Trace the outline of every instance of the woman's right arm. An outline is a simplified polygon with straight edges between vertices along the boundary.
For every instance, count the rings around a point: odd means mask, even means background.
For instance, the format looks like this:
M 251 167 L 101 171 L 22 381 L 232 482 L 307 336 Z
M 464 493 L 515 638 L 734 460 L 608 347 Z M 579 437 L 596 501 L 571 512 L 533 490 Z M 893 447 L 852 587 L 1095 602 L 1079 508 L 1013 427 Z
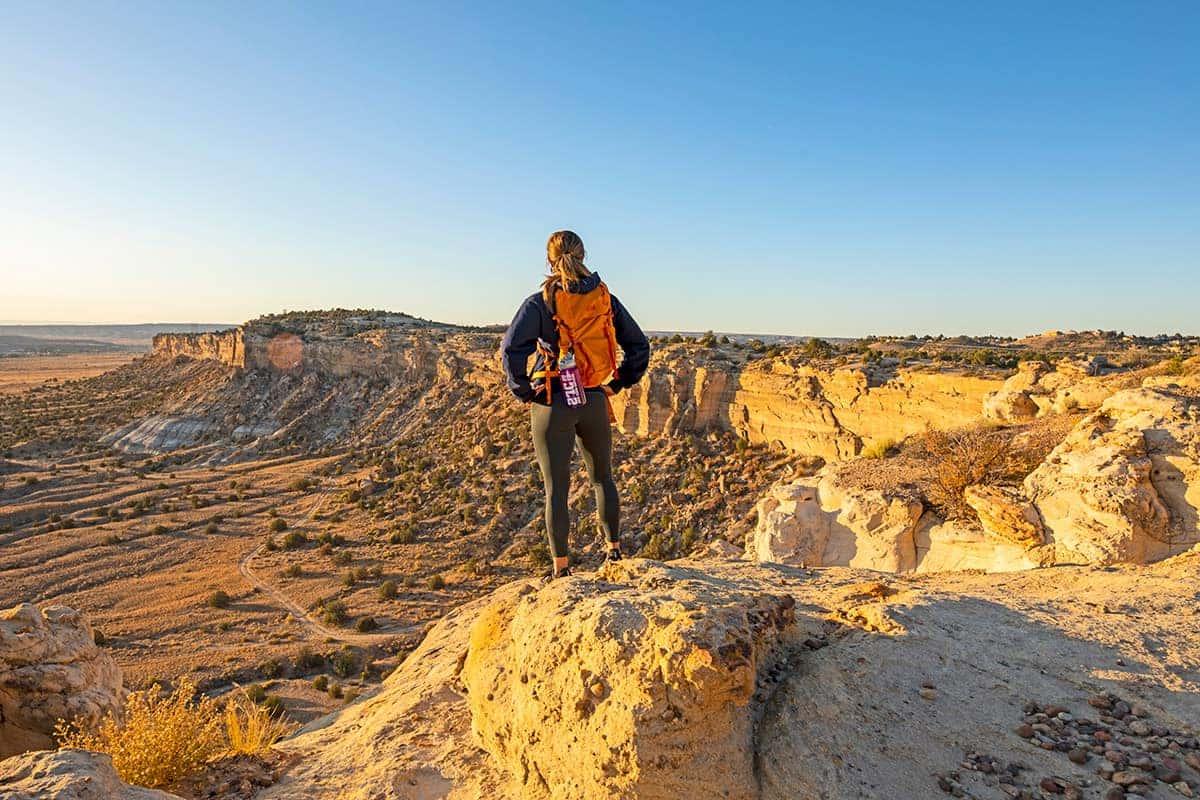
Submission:
M 535 395 L 528 373 L 528 358 L 535 352 L 541 329 L 541 315 L 536 303 L 536 295 L 526 300 L 517 311 L 503 339 L 501 358 L 508 388 L 516 397 L 524 402 L 532 401 Z

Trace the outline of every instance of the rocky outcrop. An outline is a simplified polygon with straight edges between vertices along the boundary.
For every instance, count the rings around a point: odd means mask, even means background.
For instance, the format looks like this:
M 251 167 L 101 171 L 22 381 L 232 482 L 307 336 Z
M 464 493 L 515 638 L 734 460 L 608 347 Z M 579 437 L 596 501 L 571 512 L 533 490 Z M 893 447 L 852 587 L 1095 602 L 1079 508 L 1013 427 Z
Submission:
M 0 761 L 0 796 L 8 800 L 181 800 L 177 796 L 160 791 L 130 786 L 121 781 L 107 755 L 81 750 L 66 750 L 33 752 Z
M 184 357 L 202 360 L 209 359 L 219 361 L 231 366 L 240 367 L 245 366 L 245 346 L 242 328 L 236 328 L 217 332 L 186 334 L 182 333 L 170 334 L 158 334 L 153 339 L 153 352 L 170 357 Z
M 1037 508 L 1016 491 L 1008 488 L 979 485 L 972 485 L 964 490 L 964 500 L 976 514 L 983 531 L 1001 542 L 1009 542 L 1025 548 L 1037 547 L 1044 543 L 1044 528 Z
M 777 485 L 757 505 L 758 523 L 747 543 L 747 556 L 755 560 L 813 566 L 849 565 L 891 572 L 966 569 L 1010 571 L 1057 563 L 1147 563 L 1183 552 L 1200 541 L 1197 520 L 1200 507 L 1200 397 L 1178 388 L 1143 388 L 1120 391 L 1103 402 L 1100 409 L 1082 420 L 1019 487 L 967 486 L 963 497 L 977 518 L 945 520 L 923 507 L 910 491 L 883 491 L 856 486 L 836 464 L 825 468 L 817 476 Z
M 793 599 L 777 589 L 767 572 L 745 575 L 706 571 L 690 566 L 631 560 L 608 565 L 595 575 L 560 580 L 544 586 L 528 581 L 504 587 L 490 597 L 451 613 L 386 683 L 381 693 L 325 726 L 283 746 L 304 753 L 293 773 L 263 796 L 267 798 L 478 797 L 652 800 L 685 797 L 757 798 L 756 729 L 774 675 L 804 638 L 817 634 L 820 625 L 796 626 Z
M 52 606 L 42 610 L 31 604 L 24 604 L 0 613 L 0 757 L 53 746 L 51 735 L 58 720 L 97 721 L 106 714 L 117 709 L 122 699 L 122 673 L 112 658 L 95 645 L 91 626 L 80 612 L 61 606 Z
M 153 353 L 164 356 L 214 360 L 234 367 L 278 373 L 309 372 L 329 377 L 366 376 L 388 378 L 406 378 L 413 370 L 436 371 L 439 360 L 450 360 L 452 353 L 464 351 L 464 342 L 440 352 L 438 348 L 451 326 L 421 326 L 405 318 L 396 325 L 382 319 L 375 328 L 367 324 L 334 325 L 332 329 L 318 325 L 297 330 L 281 329 L 266 323 L 252 323 L 228 331 L 198 334 L 162 334 L 154 338 Z M 483 334 L 459 333 L 461 337 L 487 339 Z M 468 341 L 465 346 L 467 351 L 478 349 Z
M 1036 535 L 1036 512 L 1006 491 L 989 487 L 971 487 L 972 502 L 983 510 L 986 523 L 944 520 L 931 511 L 913 494 L 859 488 L 847 482 L 836 467 L 828 467 L 814 477 L 785 482 L 774 487 L 757 505 L 758 523 L 747 540 L 746 557 L 754 561 L 810 566 L 850 566 L 887 572 L 928 572 L 969 569 L 1010 572 L 1044 564 L 1044 555 L 1034 550 L 1043 543 Z
M 624 432 L 648 435 L 713 429 L 734 431 L 748 440 L 830 460 L 850 458 L 872 443 L 895 441 L 926 430 L 961 427 L 978 419 L 984 396 L 998 388 L 1001 380 L 957 371 L 921 370 L 889 367 L 821 369 L 802 359 L 780 356 L 746 362 L 744 356 L 682 348 L 657 354 L 644 381 L 613 398 L 618 420 Z
M 910 571 L 917 567 L 916 530 L 923 512 L 922 503 L 914 498 L 887 496 L 879 490 L 854 490 L 839 484 L 833 471 L 825 470 L 819 476 L 801 479 L 774 487 L 757 506 L 759 522 L 748 543 L 748 557 L 759 561 L 811 566 L 854 566 L 893 572 Z
M 474 626 L 462 674 L 476 738 L 510 777 L 512 795 L 527 798 L 665 798 L 711 796 L 742 800 L 758 796 L 754 765 L 755 693 L 793 619 L 791 598 L 718 584 L 703 574 L 625 561 L 601 571 L 601 592 L 590 582 L 561 581 L 483 610 Z
M 1106 400 L 1098 411 L 1086 417 L 1026 480 L 1023 489 L 1038 509 L 1049 535 L 1064 558 L 1092 563 L 1148 562 L 1181 552 L 1200 540 L 1196 516 L 1200 505 L 1200 398 L 1161 387 L 1124 390 Z
M 927 798 L 945 793 L 976 797 L 1035 796 L 1040 779 L 1053 774 L 1100 791 L 1109 786 L 1092 762 L 1078 766 L 1053 744 L 1083 735 L 1058 725 L 1041 725 L 1048 748 L 1010 733 L 1029 713 L 1030 701 L 1061 704 L 1075 719 L 1096 718 L 1089 691 L 1136 691 L 1139 714 L 1100 723 L 1127 757 L 1142 757 L 1152 739 L 1172 744 L 1155 746 L 1149 776 L 1168 748 L 1196 750 L 1194 726 L 1200 717 L 1193 680 L 1179 668 L 1196 660 L 1196 638 L 1177 635 L 1189 612 L 1177 601 L 1200 590 L 1196 558 L 1181 557 L 1177 563 L 1108 572 L 1074 568 L 1009 576 L 959 575 L 945 582 L 843 569 L 811 570 L 738 561 L 659 563 L 635 559 L 547 584 L 520 581 L 448 614 L 376 693 L 315 724 L 282 747 L 294 754 L 292 770 L 258 800 L 433 800 L 744 798 L 758 800 Z M 980 747 L 986 742 L 986 756 L 1022 764 L 1016 771 L 959 768 Z M 1119 654 L 1137 673 L 1136 689 L 1111 666 Z M 1095 608 L 1138 608 L 1138 618 L 1113 613 L 1098 625 Z M 1190 761 L 1174 770 L 1191 782 L 1200 777 Z
M 100 443 L 131 454 L 163 453 L 195 445 L 216 427 L 211 421 L 200 417 L 167 416 L 153 415 L 135 421 L 119 428 L 101 437 Z
M 1008 423 L 1025 421 L 1047 414 L 1092 411 L 1117 389 L 1113 384 L 1102 377 L 1106 363 L 1100 356 L 1084 361 L 1064 359 L 1052 369 L 1045 361 L 1027 361 L 1019 363 L 1017 372 L 1005 380 L 1002 387 L 984 398 L 982 413 L 985 418 Z

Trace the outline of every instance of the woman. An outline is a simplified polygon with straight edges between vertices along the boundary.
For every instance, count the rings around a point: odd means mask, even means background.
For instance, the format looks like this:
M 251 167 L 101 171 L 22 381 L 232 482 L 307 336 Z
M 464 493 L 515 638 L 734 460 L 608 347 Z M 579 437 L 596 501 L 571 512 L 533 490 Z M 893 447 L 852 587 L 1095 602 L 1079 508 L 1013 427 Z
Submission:
M 539 291 L 522 302 L 503 340 L 503 363 L 508 386 L 516 397 L 531 404 L 531 427 L 534 446 L 545 487 L 545 518 L 554 560 L 553 578 L 569 574 L 568 544 L 570 464 L 575 441 L 579 441 L 595 493 L 601 526 L 607 538 L 607 559 L 620 559 L 619 499 L 612 472 L 609 396 L 641 380 L 649 363 L 649 343 L 634 319 L 586 264 L 583 242 L 574 232 L 564 230 L 553 233 L 546 244 L 549 273 Z M 529 357 L 537 352 L 532 374 L 528 370 Z M 624 353 L 619 366 L 616 361 L 617 347 Z M 576 392 L 576 377 L 584 392 Z

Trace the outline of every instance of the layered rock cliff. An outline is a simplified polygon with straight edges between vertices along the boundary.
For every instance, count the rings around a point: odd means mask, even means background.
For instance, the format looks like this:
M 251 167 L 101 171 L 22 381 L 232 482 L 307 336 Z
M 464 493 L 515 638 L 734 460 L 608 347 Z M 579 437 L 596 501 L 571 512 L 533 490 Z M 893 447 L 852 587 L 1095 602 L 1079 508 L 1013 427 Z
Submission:
M 902 368 L 891 366 L 818 367 L 798 357 L 779 356 L 748 360 L 745 355 L 673 345 L 655 355 L 645 380 L 613 399 L 618 419 L 625 431 L 644 435 L 713 429 L 732 430 L 751 442 L 771 444 L 798 453 L 834 460 L 854 457 L 870 444 L 898 440 L 930 428 L 939 429 L 965 426 L 979 418 L 984 397 L 1002 384 L 1000 376 L 976 374 L 962 369 Z
M 188 334 L 159 334 L 153 337 L 153 352 L 168 357 L 176 357 L 180 356 L 202 360 L 215 360 L 237 368 L 245 365 L 245 343 L 242 327 L 225 331 Z
M 619 427 L 626 433 L 647 436 L 713 430 L 732 431 L 748 441 L 833 460 L 852 457 L 871 444 L 898 440 L 930 428 L 944 429 L 968 424 L 979 418 L 985 396 L 1001 387 L 1001 376 L 954 368 L 875 366 L 820 367 L 793 355 L 754 357 L 748 350 L 671 344 L 655 351 L 646 379 L 612 399 Z M 412 323 L 387 327 L 347 327 L 283 330 L 271 325 L 253 324 L 221 334 L 158 337 L 155 344 L 157 354 L 215 360 L 276 382 L 288 379 L 322 383 L 349 379 L 392 384 L 426 385 L 440 378 L 451 392 L 456 381 L 496 390 L 502 385 L 494 335 L 444 327 L 426 328 Z M 154 419 L 152 428 L 138 432 L 136 424 L 115 438 L 137 440 L 130 448 L 147 452 L 194 444 L 208 433 L 193 414 Z M 286 424 L 277 412 L 272 420 L 243 421 L 244 431 Z

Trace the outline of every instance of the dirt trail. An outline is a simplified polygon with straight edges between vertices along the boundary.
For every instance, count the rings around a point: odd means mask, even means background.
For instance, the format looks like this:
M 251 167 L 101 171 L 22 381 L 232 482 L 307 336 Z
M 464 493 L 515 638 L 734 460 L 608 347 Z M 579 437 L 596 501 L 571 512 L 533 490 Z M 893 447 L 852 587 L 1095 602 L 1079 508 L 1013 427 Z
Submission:
M 250 562 L 262 553 L 267 543 L 263 542 L 240 559 L 238 566 L 239 572 L 254 586 L 286 611 L 314 636 L 360 646 L 376 645 L 399 636 L 421 631 L 427 623 L 418 623 L 400 628 L 369 633 L 351 632 L 328 627 L 319 622 L 305 609 L 290 599 L 282 592 L 258 576 L 251 567 Z M 325 488 L 304 519 L 309 522 L 322 508 L 332 489 Z

